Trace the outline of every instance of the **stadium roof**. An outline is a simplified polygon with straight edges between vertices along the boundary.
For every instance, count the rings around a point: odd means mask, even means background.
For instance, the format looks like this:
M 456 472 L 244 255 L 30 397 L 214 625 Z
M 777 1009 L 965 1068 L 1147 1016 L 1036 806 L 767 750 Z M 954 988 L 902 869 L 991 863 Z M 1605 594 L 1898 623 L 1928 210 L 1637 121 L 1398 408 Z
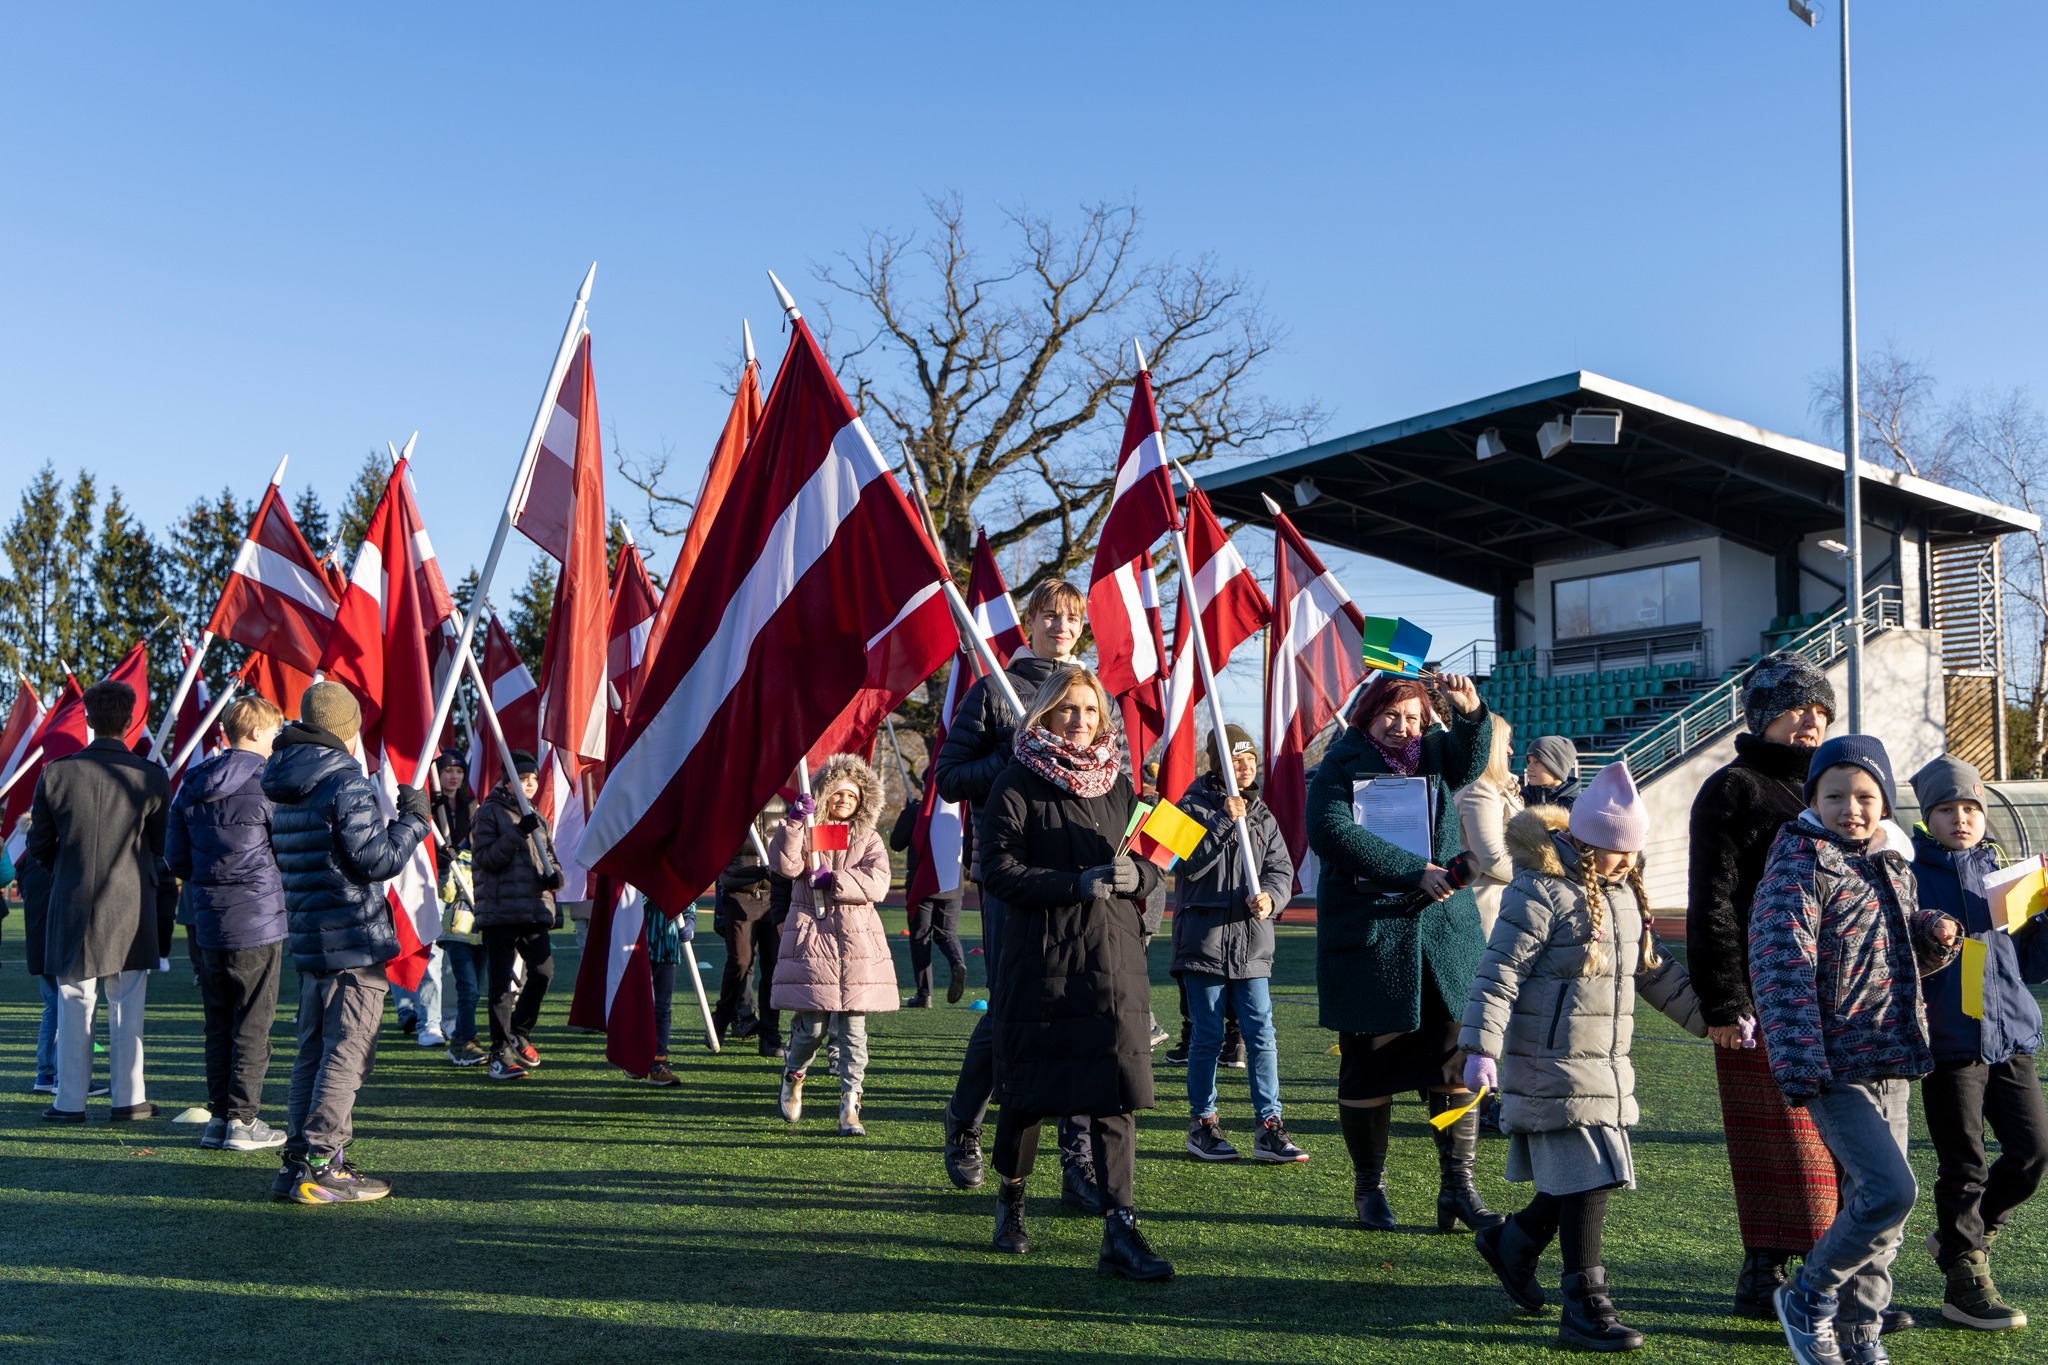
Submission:
M 1843 454 L 1591 373 L 1578 371 L 1202 477 L 1201 484 L 1219 510 L 1235 518 L 1271 523 L 1260 494 L 1272 495 L 1304 535 L 1384 559 L 1490 594 L 1504 592 L 1540 562 L 1716 534 L 1769 555 L 1814 533 L 1842 530 Z M 1937 483 L 1862 462 L 1864 521 L 1901 532 L 1920 525 L 1936 540 L 1977 538 L 2039 527 L 2038 517 Z M 1539 457 L 1539 428 L 1587 409 L 1620 413 L 1619 444 L 1568 444 L 1547 460 Z M 1297 505 L 1294 487 L 1310 477 L 1318 497 L 1305 507 Z M 1481 459 L 1481 436 L 1495 431 L 1505 452 Z

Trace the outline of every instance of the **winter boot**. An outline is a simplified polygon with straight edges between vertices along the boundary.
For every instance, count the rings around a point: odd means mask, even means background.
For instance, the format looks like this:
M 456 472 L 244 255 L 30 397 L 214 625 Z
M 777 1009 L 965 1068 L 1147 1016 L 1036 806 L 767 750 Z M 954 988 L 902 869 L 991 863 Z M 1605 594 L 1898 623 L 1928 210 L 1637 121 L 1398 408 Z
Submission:
M 1437 1228 L 1440 1233 L 1452 1232 L 1460 1220 L 1474 1231 L 1499 1224 L 1504 1217 L 1485 1208 L 1472 1181 L 1479 1138 L 1477 1113 L 1468 1112 L 1446 1128 L 1431 1128 L 1439 1155 L 1440 1187 L 1437 1199 Z M 1428 1097 L 1428 1109 L 1432 1118 L 1469 1102 L 1466 1096 L 1431 1092 Z
M 1543 1309 L 1546 1299 L 1535 1273 L 1546 1244 L 1530 1236 L 1517 1218 L 1507 1217 L 1498 1224 L 1479 1229 L 1475 1236 L 1475 1248 L 1497 1276 L 1508 1295 L 1523 1311 L 1533 1313 Z
M 1564 1275 L 1562 1283 L 1564 1296 L 1559 1328 L 1559 1339 L 1562 1344 L 1603 1352 L 1633 1351 L 1643 1345 L 1643 1335 L 1620 1322 L 1615 1308 L 1607 1293 L 1606 1271 L 1603 1266 L 1591 1266 L 1582 1271 Z
M 1777 1315 L 1775 1296 L 1779 1287 L 1786 1283 L 1785 1265 L 1788 1257 L 1786 1252 L 1770 1249 L 1746 1249 L 1734 1297 L 1735 1312 L 1739 1315 L 1766 1320 L 1774 1319 Z
M 947 1123 L 944 1163 L 948 1178 L 957 1189 L 972 1190 L 982 1187 L 985 1176 L 985 1163 L 980 1144 L 981 1134 L 979 1126 L 958 1124 L 949 1117 Z
M 1943 1318 L 1965 1327 L 1981 1330 L 2010 1330 L 2027 1327 L 2027 1314 L 2002 1302 L 1990 1272 L 1987 1254 L 1982 1250 L 1973 1250 L 1945 1269 L 1947 1282 L 1942 1309 Z
M 1019 1255 L 1029 1253 L 1030 1241 L 1025 1223 L 1025 1182 L 1021 1180 L 1012 1181 L 999 1178 L 999 1198 L 995 1231 L 992 1241 L 993 1248 L 1000 1252 Z
M 1100 1216 L 1104 1213 L 1096 1175 L 1093 1168 L 1076 1163 L 1066 1166 L 1063 1171 L 1062 1203 L 1080 1212 Z
M 1395 1216 L 1387 1198 L 1384 1175 L 1391 1113 L 1391 1104 L 1368 1108 L 1339 1105 L 1340 1124 L 1354 1165 L 1354 1197 L 1357 1219 L 1362 1226 L 1376 1230 L 1392 1230 L 1396 1225 Z
M 802 1089 L 806 1073 L 785 1071 L 782 1078 L 778 1100 L 778 1112 L 787 1122 L 794 1123 L 800 1120 L 802 1113 Z
M 861 1092 L 854 1090 L 845 1090 L 842 1094 L 838 1122 L 838 1134 L 843 1137 L 863 1137 L 867 1135 L 860 1116 Z
M 1173 1275 L 1173 1265 L 1153 1250 L 1139 1229 L 1133 1208 L 1109 1210 L 1104 1216 L 1104 1233 L 1098 1260 L 1098 1271 L 1140 1281 L 1165 1280 Z

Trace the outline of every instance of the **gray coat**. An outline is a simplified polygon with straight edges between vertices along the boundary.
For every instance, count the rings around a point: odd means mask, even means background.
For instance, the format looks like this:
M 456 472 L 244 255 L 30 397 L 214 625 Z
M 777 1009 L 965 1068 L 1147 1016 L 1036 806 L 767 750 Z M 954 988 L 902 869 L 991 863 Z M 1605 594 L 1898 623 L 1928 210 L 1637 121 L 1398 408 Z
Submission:
M 47 764 L 37 783 L 27 849 L 51 873 L 44 962 L 49 975 L 82 979 L 153 968 L 158 960 L 157 885 L 165 841 L 170 794 L 167 777 L 158 765 L 134 754 L 116 738 L 94 740 L 81 751 Z
M 1570 813 L 1561 807 L 1536 805 L 1509 821 L 1506 842 L 1518 873 L 1508 888 L 1469 997 L 1459 1045 L 1467 1052 L 1500 1059 L 1501 1127 L 1508 1132 L 1544 1132 L 1580 1127 L 1628 1127 L 1639 1121 L 1630 1051 L 1636 994 L 1701 1038 L 1707 1029 L 1683 966 L 1661 951 L 1656 968 L 1640 966 L 1646 931 L 1644 916 L 1626 880 L 1601 880 L 1605 940 L 1610 950 L 1605 971 L 1583 975 L 1592 928 L 1576 850 L 1564 833 Z
M 1271 977 L 1275 946 L 1273 921 L 1255 919 L 1247 903 L 1248 890 L 1234 824 L 1224 811 L 1226 795 L 1219 778 L 1211 772 L 1192 784 L 1177 804 L 1209 832 L 1177 871 L 1171 971 L 1200 973 L 1235 980 Z M 1263 801 L 1252 795 L 1247 798 L 1247 826 L 1260 861 L 1259 889 L 1270 896 L 1276 913 L 1287 905 L 1293 886 L 1293 864 L 1274 817 Z

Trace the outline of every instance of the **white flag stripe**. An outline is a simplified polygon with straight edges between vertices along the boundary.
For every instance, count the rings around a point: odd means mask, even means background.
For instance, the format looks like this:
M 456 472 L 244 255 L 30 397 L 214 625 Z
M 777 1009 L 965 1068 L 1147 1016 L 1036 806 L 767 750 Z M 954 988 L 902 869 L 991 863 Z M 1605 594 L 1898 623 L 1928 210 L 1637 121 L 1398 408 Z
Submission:
M 609 1023 L 613 1005 L 633 952 L 641 950 L 640 937 L 645 918 L 644 899 L 638 889 L 628 885 L 623 888 L 610 922 L 610 938 L 604 999 L 604 1014 Z
M 1219 597 L 1232 578 L 1250 573 L 1249 566 L 1227 540 L 1219 551 L 1205 563 L 1197 566 L 1191 575 L 1199 608 L 1205 612 Z
M 517 668 L 491 681 L 492 706 L 501 714 L 519 699 L 535 691 L 537 686 L 529 672 L 522 668 Z
M 940 583 L 935 580 L 911 596 L 895 617 L 879 632 L 867 641 L 866 650 L 871 653 L 895 628 L 941 591 Z
M 1143 438 L 1140 442 L 1120 464 L 1111 501 L 1112 505 L 1135 485 L 1147 476 L 1164 469 L 1165 465 L 1161 435 L 1158 431 L 1153 431 Z
M 1146 616 L 1145 592 L 1134 561 L 1117 569 L 1112 578 L 1132 626 L 1132 673 L 1140 679 L 1148 679 L 1160 672 L 1160 663 Z
M 628 632 L 629 668 L 636 672 L 644 662 L 647 644 L 651 636 L 653 618 L 651 617 L 630 627 Z
M 244 538 L 231 570 L 268 589 L 289 597 L 327 619 L 333 619 L 338 608 L 327 583 L 298 564 L 253 540 Z
M 578 438 L 579 424 L 577 414 L 561 404 L 558 397 L 541 443 L 541 454 L 565 465 L 573 465 Z
M 604 804 L 604 821 L 590 825 L 581 852 L 582 866 L 589 867 L 626 835 L 683 767 L 746 671 L 755 638 L 790 596 L 805 573 L 828 552 L 841 524 L 856 510 L 867 482 L 887 473 L 858 419 L 835 432 L 829 452 L 770 530 L 752 567 L 729 601 L 717 631 L 668 698 L 607 777 L 607 792 L 619 793 Z

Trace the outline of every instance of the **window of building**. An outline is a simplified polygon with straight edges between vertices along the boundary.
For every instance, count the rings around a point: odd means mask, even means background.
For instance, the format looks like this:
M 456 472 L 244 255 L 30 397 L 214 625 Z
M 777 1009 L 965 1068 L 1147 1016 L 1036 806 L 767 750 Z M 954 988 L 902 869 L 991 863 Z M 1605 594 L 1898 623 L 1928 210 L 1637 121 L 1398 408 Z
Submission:
M 1701 622 L 1699 561 L 1694 560 L 1553 582 L 1553 615 L 1555 639 L 1566 640 L 1694 625 Z

